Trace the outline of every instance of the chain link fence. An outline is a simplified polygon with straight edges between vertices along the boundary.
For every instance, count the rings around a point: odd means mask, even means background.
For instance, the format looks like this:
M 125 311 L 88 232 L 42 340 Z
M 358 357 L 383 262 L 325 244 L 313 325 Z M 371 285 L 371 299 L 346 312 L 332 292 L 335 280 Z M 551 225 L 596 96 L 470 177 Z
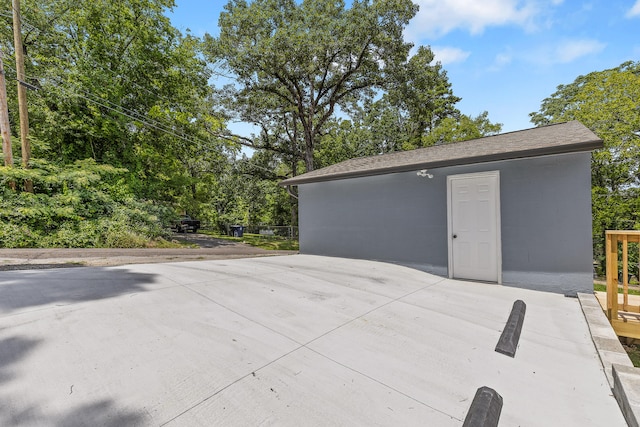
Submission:
M 234 224 L 227 224 L 222 227 L 213 224 L 203 223 L 201 228 L 207 230 L 216 230 L 224 233 L 230 236 L 234 235 L 234 230 L 237 230 L 241 226 L 243 233 L 255 234 L 263 236 L 274 236 L 294 240 L 298 240 L 299 234 L 298 226 L 284 226 L 262 225 L 245 225 L 243 226 Z
M 262 235 L 267 236 L 276 236 L 290 239 L 297 240 L 299 236 L 298 231 L 298 227 L 292 226 L 280 226 L 258 225 L 249 225 L 244 227 L 244 232 L 246 233 Z

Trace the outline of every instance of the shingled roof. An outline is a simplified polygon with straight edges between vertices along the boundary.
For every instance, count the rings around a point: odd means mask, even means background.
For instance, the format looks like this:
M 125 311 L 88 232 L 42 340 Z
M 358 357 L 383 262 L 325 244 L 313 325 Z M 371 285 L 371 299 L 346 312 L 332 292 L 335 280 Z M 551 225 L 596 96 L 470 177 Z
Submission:
M 382 155 L 352 159 L 281 181 L 279 185 L 286 186 L 342 179 L 386 174 L 461 165 L 575 152 L 588 151 L 604 147 L 601 139 L 578 121 L 568 122 L 501 134 L 477 139 Z

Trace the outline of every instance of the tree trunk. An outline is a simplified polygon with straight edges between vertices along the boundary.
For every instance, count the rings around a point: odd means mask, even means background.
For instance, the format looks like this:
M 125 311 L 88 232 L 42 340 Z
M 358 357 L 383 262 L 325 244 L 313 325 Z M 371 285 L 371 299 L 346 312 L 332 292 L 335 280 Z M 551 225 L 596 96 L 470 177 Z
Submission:
M 16 59 L 17 89 L 19 110 L 22 165 L 24 169 L 28 169 L 31 153 L 30 143 L 28 133 L 29 133 L 28 110 L 27 105 L 26 88 L 20 83 L 26 81 L 24 66 L 23 50 L 21 28 L 20 5 L 19 0 L 12 0 L 13 18 L 14 42 L 14 47 Z M 24 183 L 24 189 L 26 192 L 33 193 L 33 182 L 27 178 Z
M 304 138 L 305 136 L 305 149 L 304 158 L 305 162 L 306 172 L 314 171 L 314 136 L 311 130 L 305 129 Z
M 291 225 L 294 226 L 294 227 L 298 225 L 298 203 L 297 205 L 298 200 L 292 195 L 290 195 L 291 201 Z

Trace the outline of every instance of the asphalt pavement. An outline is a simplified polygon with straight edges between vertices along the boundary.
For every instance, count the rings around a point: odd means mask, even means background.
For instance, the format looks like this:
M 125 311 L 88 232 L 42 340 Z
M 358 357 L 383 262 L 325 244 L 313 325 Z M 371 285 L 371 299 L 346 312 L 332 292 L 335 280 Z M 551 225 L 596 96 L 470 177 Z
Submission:
M 44 249 L 40 248 L 16 249 L 6 249 L 0 248 L 0 271 L 88 266 L 110 266 L 145 263 L 175 262 L 181 261 L 227 259 L 270 256 L 294 254 L 294 251 L 276 251 L 257 248 L 244 243 L 214 238 L 205 234 L 193 233 L 174 234 L 174 239 L 189 243 L 195 247 L 175 248 L 86 248 L 79 249 L 71 248 L 58 248 Z

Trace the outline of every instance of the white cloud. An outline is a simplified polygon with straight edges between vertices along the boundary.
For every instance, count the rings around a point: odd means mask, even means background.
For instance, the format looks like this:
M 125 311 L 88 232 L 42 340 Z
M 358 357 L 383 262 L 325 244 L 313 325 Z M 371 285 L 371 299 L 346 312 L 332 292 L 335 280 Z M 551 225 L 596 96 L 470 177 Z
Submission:
M 560 43 L 555 49 L 553 60 L 557 63 L 569 63 L 581 57 L 600 52 L 605 48 L 606 44 L 593 40 L 571 40 Z
M 459 62 L 463 62 L 470 56 L 470 52 L 457 48 L 451 47 L 439 47 L 433 46 L 432 50 L 435 56 L 435 61 L 439 62 L 443 65 Z
M 626 17 L 631 18 L 640 16 L 640 0 L 637 0 L 636 2 L 631 9 L 627 12 Z
M 574 61 L 582 57 L 599 53 L 606 47 L 606 44 L 596 40 L 584 39 L 579 40 L 569 40 L 561 41 L 553 46 L 544 46 L 534 50 L 525 55 L 525 59 L 538 65 L 548 66 L 558 64 L 566 64 Z
M 444 35 L 456 29 L 462 29 L 468 31 L 472 34 L 481 34 L 487 26 L 518 25 L 529 28 L 537 11 L 532 2 L 527 1 L 523 3 L 517 0 L 486 0 L 482 1 L 472 0 L 414 0 L 420 7 L 419 12 L 409 25 L 407 29 L 407 38 L 412 41 L 417 41 L 425 36 L 436 37 Z M 553 0 L 555 4 L 559 0 Z
M 501 69 L 512 62 L 513 58 L 513 56 L 509 53 L 501 53 L 496 55 L 493 65 L 490 68 L 491 71 L 497 71 Z

